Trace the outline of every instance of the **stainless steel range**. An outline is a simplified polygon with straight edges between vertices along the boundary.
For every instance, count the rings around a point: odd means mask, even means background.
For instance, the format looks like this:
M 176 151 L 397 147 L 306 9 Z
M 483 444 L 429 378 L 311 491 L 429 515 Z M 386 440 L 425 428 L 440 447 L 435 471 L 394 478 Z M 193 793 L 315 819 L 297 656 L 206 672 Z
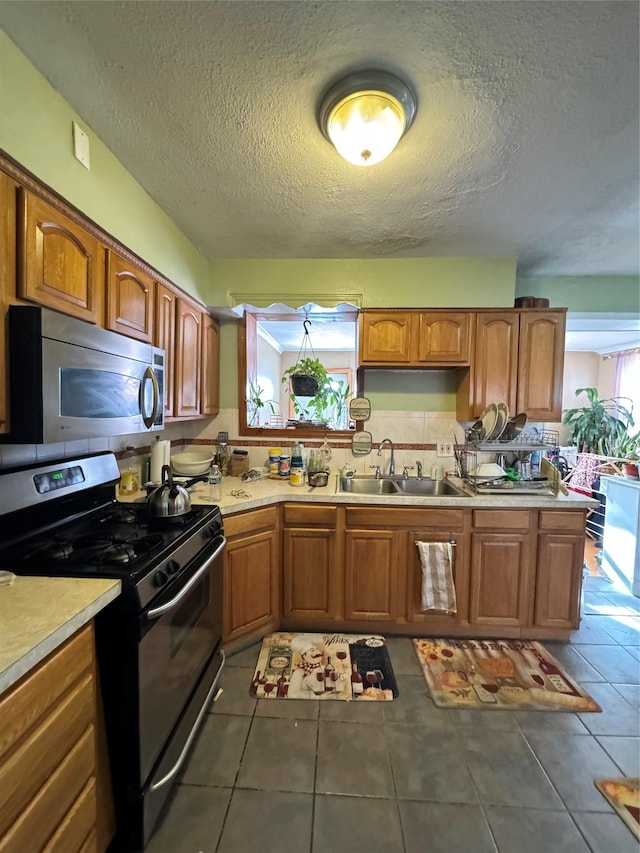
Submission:
M 112 452 L 0 473 L 0 568 L 19 574 L 110 577 L 121 579 L 123 593 L 96 617 L 96 638 L 118 829 L 111 850 L 140 850 L 148 839 L 215 691 L 224 660 L 222 645 L 222 552 L 225 545 L 221 513 L 218 507 L 193 506 L 188 514 L 171 519 L 151 518 L 145 504 L 117 504 L 114 491 L 120 472 Z

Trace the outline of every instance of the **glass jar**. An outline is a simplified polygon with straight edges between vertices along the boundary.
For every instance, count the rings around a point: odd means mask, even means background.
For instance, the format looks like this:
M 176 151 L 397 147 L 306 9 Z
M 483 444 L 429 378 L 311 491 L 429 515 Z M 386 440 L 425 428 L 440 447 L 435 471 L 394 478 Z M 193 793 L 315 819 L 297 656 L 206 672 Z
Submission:
M 123 496 L 129 496 L 137 493 L 140 487 L 141 469 L 141 465 L 133 447 L 129 446 L 122 455 L 118 463 L 120 474 L 120 479 L 118 489 L 119 494 Z

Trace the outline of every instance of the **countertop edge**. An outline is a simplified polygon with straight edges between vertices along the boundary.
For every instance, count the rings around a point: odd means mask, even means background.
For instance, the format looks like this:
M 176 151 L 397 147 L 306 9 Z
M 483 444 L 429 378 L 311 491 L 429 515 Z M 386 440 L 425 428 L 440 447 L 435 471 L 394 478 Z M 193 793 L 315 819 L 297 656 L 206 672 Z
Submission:
M 532 491 L 531 495 L 471 495 L 433 498 L 410 495 L 395 495 L 391 500 L 386 495 L 362 495 L 340 492 L 337 488 L 337 473 L 332 473 L 326 487 L 292 486 L 287 482 L 267 479 L 243 483 L 239 478 L 224 477 L 222 487 L 222 498 L 216 502 L 205 495 L 206 484 L 200 483 L 189 489 L 193 505 L 219 505 L 223 517 L 257 508 L 288 502 L 305 503 L 323 503 L 361 505 L 373 505 L 389 507 L 409 507 L 496 508 L 531 508 L 588 509 L 599 507 L 598 501 L 578 493 L 570 493 L 568 497 L 561 495 L 554 496 L 550 495 L 538 496 Z M 146 494 L 138 493 L 124 502 L 142 502 L 146 501 Z M 461 486 L 461 481 L 453 480 L 457 485 Z
M 93 593 L 88 591 L 86 603 L 77 606 L 60 616 L 60 624 L 52 629 L 41 631 L 42 636 L 33 642 L 25 640 L 25 650 L 10 663 L 5 666 L 0 673 L 0 693 L 6 691 L 87 623 L 99 612 L 120 594 L 121 584 L 119 580 L 108 579 L 85 579 L 85 585 L 91 584 L 101 591 Z M 15 579 L 14 584 L 21 583 L 49 581 L 54 585 L 58 582 L 74 580 L 65 578 L 35 578 L 23 576 Z M 50 601 L 54 601 L 54 594 L 52 585 Z M 7 626 L 3 626 L 3 635 Z

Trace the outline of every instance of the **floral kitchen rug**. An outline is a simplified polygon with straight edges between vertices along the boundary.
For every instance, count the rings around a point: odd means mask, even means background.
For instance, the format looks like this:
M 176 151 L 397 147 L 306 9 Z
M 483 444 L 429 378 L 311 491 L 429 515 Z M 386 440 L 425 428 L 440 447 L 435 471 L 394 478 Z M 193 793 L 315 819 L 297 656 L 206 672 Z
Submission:
M 623 778 L 614 779 L 603 779 L 595 780 L 594 784 L 603 795 L 639 841 L 640 841 L 640 778 Z
M 249 693 L 253 696 L 266 699 L 302 699 L 376 701 L 390 701 L 398 697 L 397 685 L 384 637 L 377 635 L 358 635 L 279 632 L 264 638 Z
M 533 641 L 508 640 L 448 639 L 414 639 L 413 643 L 435 706 L 446 708 L 461 708 L 587 712 L 601 712 L 601 708 L 568 674 L 540 643 Z

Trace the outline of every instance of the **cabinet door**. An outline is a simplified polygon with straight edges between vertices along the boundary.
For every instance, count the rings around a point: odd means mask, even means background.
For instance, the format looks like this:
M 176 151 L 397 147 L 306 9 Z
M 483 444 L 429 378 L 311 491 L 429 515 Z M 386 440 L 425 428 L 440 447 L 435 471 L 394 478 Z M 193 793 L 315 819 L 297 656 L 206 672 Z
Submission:
M 340 576 L 337 572 L 336 534 L 335 530 L 290 528 L 284 530 L 283 547 L 283 617 L 298 616 L 308 620 L 319 620 L 323 623 L 337 619 L 340 599 L 338 585 Z
M 277 597 L 277 535 L 273 530 L 259 533 L 228 542 L 224 554 L 224 581 L 223 640 L 228 641 L 259 628 L 278 618 Z
M 471 412 L 473 417 L 477 417 L 489 403 L 506 402 L 510 412 L 515 413 L 518 363 L 518 314 L 509 314 L 497 313 L 478 313 L 476 324 L 475 358 L 472 369 L 473 377 L 473 396 Z
M 579 625 L 579 609 L 584 553 L 584 534 L 552 533 L 540 533 L 538 537 L 537 571 L 536 576 L 534 625 L 540 627 L 577 629 Z
M 407 613 L 409 621 L 446 627 L 447 624 L 455 624 L 466 621 L 468 617 L 468 577 L 466 545 L 465 539 L 462 535 L 456 536 L 456 544 L 452 549 L 453 564 L 452 569 L 454 586 L 456 593 L 457 613 L 447 613 L 443 611 L 422 610 L 422 587 L 423 571 L 416 541 L 433 542 L 449 542 L 451 538 L 451 531 L 421 531 L 408 532 L 408 572 Z
M 8 338 L 5 325 L 8 306 L 15 301 L 16 279 L 16 198 L 17 184 L 4 173 L 0 171 L 0 328 L 3 332 L 0 336 L 0 434 L 8 432 L 9 428 L 8 352 Z
M 419 317 L 418 350 L 418 360 L 422 363 L 427 363 L 437 365 L 458 365 L 469 364 L 471 314 L 467 312 L 453 312 L 449 313 L 421 313 Z
M 175 398 L 175 354 L 176 316 L 177 298 L 175 292 L 158 282 L 156 290 L 155 330 L 154 345 L 165 350 L 165 418 L 174 416 Z
M 200 412 L 204 415 L 216 415 L 219 411 L 220 373 L 219 369 L 220 355 L 220 337 L 219 324 L 207 314 L 203 314 L 202 344 L 201 387 L 201 405 Z
M 411 342 L 412 312 L 372 312 L 362 311 L 359 318 L 359 364 L 409 364 L 411 360 Z
M 517 406 L 518 412 L 526 412 L 530 420 L 546 422 L 560 422 L 562 415 L 562 399 L 566 312 L 522 312 L 520 317 Z
M 521 627 L 527 623 L 529 596 L 529 562 L 530 540 L 528 534 L 494 532 L 494 533 L 472 533 L 470 612 L 471 624 Z
M 347 530 L 346 535 L 345 564 L 345 619 L 393 621 L 404 616 L 404 604 L 406 592 L 406 561 L 402 559 L 402 534 L 385 530 Z
M 201 352 L 201 340 L 202 312 L 184 299 L 178 297 L 177 304 L 177 312 L 175 354 L 175 417 L 193 417 L 200 414 Z
M 94 323 L 101 321 L 100 303 L 103 292 L 99 284 L 102 279 L 100 272 L 104 261 L 98 240 L 71 220 L 37 197 L 21 189 L 20 194 L 20 266 L 17 291 L 19 297 L 60 311 Z
M 155 300 L 155 281 L 143 271 L 136 269 L 131 263 L 109 250 L 107 257 L 107 275 L 106 328 L 138 340 L 151 343 L 153 339 Z

